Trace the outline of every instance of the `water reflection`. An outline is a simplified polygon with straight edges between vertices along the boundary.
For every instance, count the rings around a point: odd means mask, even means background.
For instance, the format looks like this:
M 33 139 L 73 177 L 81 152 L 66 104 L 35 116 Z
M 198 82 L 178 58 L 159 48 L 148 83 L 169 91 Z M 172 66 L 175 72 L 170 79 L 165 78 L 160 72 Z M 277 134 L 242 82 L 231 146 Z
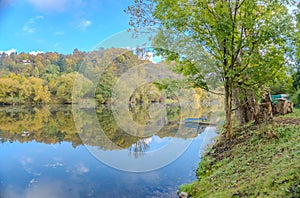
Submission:
M 134 157 L 136 158 L 140 156 L 149 149 L 149 144 L 151 140 L 151 138 L 147 138 L 145 139 L 141 139 L 139 140 L 130 147 L 129 150 L 130 153 L 133 153 Z
M 77 132 L 74 122 L 73 117 L 70 106 L 43 106 L 41 107 L 0 107 L 0 129 L 1 141 L 4 142 L 8 141 L 13 142 L 17 141 L 22 143 L 34 141 L 48 144 L 52 144 L 59 143 L 64 141 L 71 142 L 74 147 L 83 144 Z
M 80 117 L 82 128 L 87 130 L 77 131 L 75 124 L 71 106 L 44 106 L 40 107 L 35 107 L 31 108 L 27 107 L 0 107 L 0 133 L 2 142 L 13 142 L 17 141 L 22 143 L 34 141 L 49 144 L 53 144 L 60 143 L 64 141 L 72 143 L 73 147 L 76 147 L 83 144 L 81 138 L 83 138 L 85 143 L 90 146 L 97 146 L 102 149 L 109 150 L 129 148 L 130 152 L 145 152 L 148 148 L 149 139 L 152 135 L 145 138 L 139 138 L 138 133 L 137 136 L 131 135 L 119 127 L 114 118 L 112 110 L 104 106 L 99 107 L 96 111 L 98 120 L 95 121 L 99 123 L 105 134 L 97 133 L 97 129 L 93 128 L 95 125 L 92 118 L 91 109 L 85 109 L 80 111 L 81 114 L 75 114 Z M 180 106 L 167 106 L 166 109 L 167 112 L 166 123 L 163 123 L 164 127 L 154 134 L 161 138 L 168 137 L 174 137 L 178 131 L 180 123 Z M 150 121 L 149 109 L 143 106 L 139 106 L 130 110 L 133 120 L 145 124 Z M 188 126 L 185 131 L 179 132 L 180 138 L 193 138 L 198 135 L 193 131 L 189 131 Z M 115 144 L 119 147 L 115 147 L 104 141 L 103 135 L 104 135 Z M 145 131 L 140 130 L 139 133 L 145 133 Z
M 0 171 L 0 197 L 11 198 L 23 197 L 27 198 L 74 197 L 138 197 L 176 197 L 176 191 L 178 186 L 184 183 L 189 182 L 195 179 L 195 172 L 199 159 L 199 146 L 201 151 L 205 148 L 206 144 L 210 143 L 215 134 L 210 131 L 206 131 L 195 139 L 187 151 L 177 160 L 168 166 L 158 170 L 145 173 L 130 173 L 116 170 L 100 162 L 88 153 L 85 147 L 79 146 L 74 149 L 69 142 L 63 142 L 59 144 L 43 144 L 34 142 L 28 143 L 23 143 L 15 142 L 12 144 L 7 142 L 0 145 L 0 152 L 2 159 Z M 120 160 L 119 163 L 125 163 L 125 161 Z
M 92 118 L 91 109 L 84 109 L 74 113 L 71 106 L 45 106 L 32 108 L 22 107 L 0 107 L 0 136 L 2 144 L 0 144 L 1 165 L 0 170 L 0 197 L 10 198 L 23 197 L 27 198 L 46 197 L 176 197 L 177 186 L 195 179 L 195 170 L 199 161 L 199 146 L 201 152 L 209 144 L 216 134 L 213 128 L 208 128 L 198 131 L 182 123 L 183 118 L 179 107 L 173 106 L 166 106 L 166 117 L 164 125 L 156 134 L 149 137 L 141 138 L 131 135 L 121 129 L 113 118 L 113 112 L 108 107 L 100 107 L 96 109 L 96 119 Z M 146 156 L 171 144 L 175 147 L 188 141 L 192 144 L 176 161 L 163 168 L 145 173 L 130 173 L 116 170 L 106 165 L 91 155 L 87 148 L 96 149 L 104 157 L 115 160 L 116 164 L 126 164 L 134 168 L 147 167 Z M 155 114 L 149 114 L 149 109 L 142 107 L 137 107 L 134 111 L 130 111 L 132 118 L 141 123 L 146 125 Z M 73 116 L 79 116 L 82 128 L 76 129 Z M 94 122 L 98 123 L 105 133 L 97 133 Z M 148 118 L 147 122 L 142 120 L 138 121 L 141 117 Z M 163 155 L 167 156 L 171 153 L 165 152 Z M 181 124 L 182 130 L 177 131 Z M 87 143 L 87 146 L 83 146 L 83 142 Z

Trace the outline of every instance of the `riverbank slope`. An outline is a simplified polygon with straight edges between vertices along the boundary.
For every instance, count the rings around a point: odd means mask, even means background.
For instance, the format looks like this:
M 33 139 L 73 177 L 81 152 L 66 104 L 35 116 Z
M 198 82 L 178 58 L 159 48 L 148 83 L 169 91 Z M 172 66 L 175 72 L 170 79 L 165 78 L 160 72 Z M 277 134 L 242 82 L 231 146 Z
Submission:
M 295 109 L 294 113 L 283 116 L 275 117 L 273 124 L 263 124 L 256 126 L 250 124 L 237 129 L 235 137 L 228 142 L 222 135 L 202 158 L 197 171 L 198 181 L 181 186 L 181 191 L 188 192 L 189 196 L 194 197 L 300 197 L 300 109 Z

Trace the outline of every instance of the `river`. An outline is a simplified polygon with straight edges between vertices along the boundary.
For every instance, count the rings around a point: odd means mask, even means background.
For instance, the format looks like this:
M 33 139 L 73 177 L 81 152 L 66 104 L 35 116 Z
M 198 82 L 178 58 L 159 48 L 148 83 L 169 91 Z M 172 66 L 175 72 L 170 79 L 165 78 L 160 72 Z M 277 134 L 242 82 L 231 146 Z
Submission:
M 173 106 L 167 107 L 164 115 L 154 109 L 134 108 L 129 111 L 130 120 L 138 124 L 134 126 L 129 120 L 116 119 L 116 114 L 111 109 L 104 107 L 91 110 L 56 105 L 56 106 L 29 107 L 13 106 L 0 108 L 0 154 L 1 158 L 0 175 L 0 197 L 7 198 L 54 198 L 116 197 L 177 197 L 176 192 L 179 186 L 192 181 L 196 179 L 196 171 L 201 155 L 217 134 L 215 128 L 210 126 L 200 128 L 197 124 L 184 122 L 185 117 L 180 114 L 180 109 Z M 137 130 L 128 131 L 126 124 Z

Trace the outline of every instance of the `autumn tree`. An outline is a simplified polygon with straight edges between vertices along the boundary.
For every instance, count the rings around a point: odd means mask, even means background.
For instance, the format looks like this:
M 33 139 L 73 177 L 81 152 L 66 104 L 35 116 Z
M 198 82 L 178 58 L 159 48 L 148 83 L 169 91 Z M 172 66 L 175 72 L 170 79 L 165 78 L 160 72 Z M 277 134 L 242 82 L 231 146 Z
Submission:
M 248 92 L 254 93 L 250 95 L 254 99 L 256 94 L 262 93 L 262 87 L 272 80 L 280 76 L 280 71 L 284 71 L 286 62 L 285 56 L 288 49 L 287 44 L 293 30 L 292 16 L 288 12 L 287 6 L 293 1 L 283 0 L 270 1 L 266 0 L 173 0 L 135 0 L 133 5 L 129 6 L 126 11 L 131 15 L 129 24 L 134 27 L 137 32 L 139 27 L 155 26 L 162 29 L 158 34 L 161 39 L 159 54 L 174 62 L 175 61 L 182 69 L 181 71 L 191 78 L 197 85 L 206 88 L 210 88 L 205 78 L 208 74 L 215 75 L 223 86 L 225 94 L 225 107 L 226 119 L 224 127 L 227 138 L 233 137 L 232 126 L 232 120 L 233 110 L 247 104 Z M 198 68 L 202 68 L 206 58 L 211 60 L 211 71 L 205 74 Z M 243 93 L 234 93 L 238 89 L 242 90 Z M 239 98 L 234 106 L 235 97 Z M 252 105 L 256 105 L 258 101 L 254 101 Z M 241 121 L 245 117 L 240 117 Z
M 34 77 L 28 77 L 30 78 L 22 77 L 20 74 L 16 75 L 12 73 L 7 77 L 0 78 L 0 103 L 5 104 L 35 104 L 48 103 L 50 99 L 50 94 L 48 90 L 48 87 L 44 85 L 46 83 L 42 79 Z
M 51 90 L 55 93 L 55 97 L 59 102 L 67 104 L 71 104 L 73 101 L 73 97 L 79 98 L 83 98 L 87 95 L 89 95 L 92 89 L 93 85 L 91 81 L 87 79 L 81 74 L 79 74 L 75 72 L 71 73 L 65 74 L 57 78 L 57 80 L 54 86 L 56 90 L 55 91 Z M 76 91 L 76 92 L 73 92 L 75 79 L 81 82 L 79 85 L 81 86 L 79 87 L 75 87 Z M 76 93 L 76 97 L 72 94 Z

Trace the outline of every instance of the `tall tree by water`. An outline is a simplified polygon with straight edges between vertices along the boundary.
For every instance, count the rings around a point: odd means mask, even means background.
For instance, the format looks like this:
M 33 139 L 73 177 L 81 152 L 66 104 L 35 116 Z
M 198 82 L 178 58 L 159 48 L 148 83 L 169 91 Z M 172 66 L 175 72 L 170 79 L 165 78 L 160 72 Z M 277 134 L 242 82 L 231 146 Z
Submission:
M 210 58 L 211 75 L 215 74 L 222 85 L 225 93 L 225 107 L 226 119 L 224 127 L 227 138 L 233 137 L 232 124 L 232 117 L 234 109 L 243 107 L 245 104 L 254 106 L 258 103 L 255 99 L 261 97 L 263 92 L 262 88 L 273 80 L 280 77 L 287 64 L 287 53 L 289 49 L 290 39 L 295 29 L 292 20 L 293 17 L 289 14 L 287 6 L 293 4 L 293 1 L 285 0 L 277 0 L 275 1 L 263 0 L 151 0 L 135 0 L 133 5 L 129 6 L 125 11 L 131 15 L 129 24 L 137 30 L 139 27 L 156 26 L 166 28 L 157 35 L 165 41 L 171 40 L 173 42 L 163 46 L 163 50 L 159 49 L 159 54 L 164 56 L 169 60 L 175 61 L 182 68 L 181 72 L 187 75 L 192 76 L 197 86 L 208 88 L 207 80 L 203 77 L 208 74 L 203 74 L 204 69 L 195 71 L 202 63 L 198 58 L 192 58 L 196 56 Z M 243 121 L 247 115 L 240 114 L 239 120 Z M 187 38 L 194 42 L 188 42 L 184 45 Z M 185 35 L 184 39 L 178 35 Z M 253 99 L 250 104 L 249 97 Z M 257 113 L 254 109 L 252 113 Z

